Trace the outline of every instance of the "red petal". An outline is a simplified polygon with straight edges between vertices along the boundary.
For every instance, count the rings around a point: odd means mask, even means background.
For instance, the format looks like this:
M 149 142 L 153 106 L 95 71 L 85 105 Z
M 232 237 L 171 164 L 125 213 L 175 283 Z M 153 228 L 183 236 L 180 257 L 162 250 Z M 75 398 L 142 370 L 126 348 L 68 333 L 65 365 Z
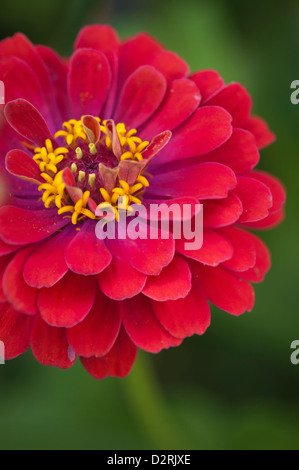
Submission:
M 213 106 L 201 107 L 179 128 L 175 131 L 171 140 L 167 147 L 159 156 L 159 163 L 165 163 L 171 161 L 203 155 L 215 149 L 228 140 L 232 133 L 231 121 L 231 117 L 228 112 L 221 108 Z
M 63 61 L 56 52 L 49 48 L 45 46 L 36 46 L 36 49 L 39 55 L 42 59 L 47 69 L 47 71 L 54 89 L 54 95 L 56 99 L 57 112 L 57 116 L 55 120 L 56 129 L 59 129 L 63 121 L 67 120 L 70 114 L 70 106 L 68 98 L 67 87 L 67 67 Z M 60 119 L 60 122 L 57 121 Z
M 178 255 L 175 255 L 171 263 L 166 267 L 162 271 L 158 276 L 152 276 L 148 278 L 145 286 L 142 291 L 143 294 L 155 300 L 160 301 L 175 300 L 186 297 L 191 288 L 191 273 L 188 264 L 183 258 Z
M 152 119 L 148 121 L 141 133 L 144 139 L 149 139 L 153 137 L 157 134 L 165 130 L 173 130 L 184 122 L 197 108 L 201 100 L 201 96 L 195 84 L 190 79 L 182 78 L 184 79 L 175 80 L 168 89 L 164 100 Z
M 162 239 L 162 233 L 158 232 L 158 239 L 151 239 L 148 233 L 148 238 L 146 239 L 139 238 L 135 240 L 131 239 L 119 240 L 120 244 L 127 256 L 130 263 L 134 268 L 143 273 L 149 275 L 156 275 L 160 274 L 161 270 L 170 263 L 173 258 L 175 251 L 175 246 L 174 241 L 170 233 L 164 235 L 169 237 L 166 239 Z M 140 225 L 140 229 L 141 235 L 145 229 L 145 228 Z
M 66 327 L 72 327 L 81 321 L 86 317 L 93 305 L 96 291 L 96 286 L 93 278 L 81 276 L 69 272 L 63 279 L 50 288 L 45 288 L 41 289 L 38 298 L 38 304 L 41 315 L 46 322 L 51 326 Z
M 82 28 L 79 33 L 75 42 L 74 49 L 83 48 L 89 48 L 99 50 L 105 53 L 112 50 L 117 51 L 119 46 L 119 42 L 118 37 L 116 32 L 113 28 L 108 25 L 89 25 Z
M 233 133 L 229 140 L 217 149 L 203 156 L 199 161 L 213 161 L 221 163 L 228 166 L 233 169 L 236 174 L 245 173 L 249 171 L 257 165 L 259 161 L 259 153 L 253 136 L 248 132 L 241 129 L 234 129 Z
M 240 199 L 242 203 L 243 207 L 243 212 L 238 221 L 244 223 L 257 221 L 266 217 L 269 212 L 269 208 L 271 208 L 273 203 L 272 195 L 268 187 L 264 184 L 256 180 L 246 176 L 239 176 L 237 186 L 234 190 L 234 192 Z
M 190 77 L 195 83 L 200 91 L 202 98 L 203 103 L 208 100 L 215 92 L 224 87 L 224 82 L 222 78 L 216 71 L 212 70 L 204 70 L 197 72 Z
M 252 116 L 243 127 L 244 127 L 254 135 L 258 148 L 263 148 L 269 145 L 274 142 L 276 138 L 274 134 L 270 130 L 268 126 L 264 120 L 256 116 Z
M 238 197 L 234 193 L 229 193 L 227 197 L 223 199 L 219 200 L 210 200 L 204 201 L 203 206 L 203 210 L 204 226 L 207 227 L 216 228 L 225 226 L 230 225 L 237 221 L 242 213 L 243 209 L 242 203 Z
M 68 340 L 72 348 L 78 355 L 86 357 L 97 356 L 103 356 L 109 352 L 115 342 L 119 332 L 121 322 L 120 317 L 119 307 L 118 303 L 110 300 L 99 294 L 92 309 L 85 319 L 80 323 L 72 328 L 68 329 Z
M 229 260 L 224 263 L 224 266 L 231 269 L 235 271 L 245 271 L 250 268 L 254 266 L 256 261 L 256 254 L 255 245 L 253 242 L 253 236 L 252 234 L 237 228 L 233 227 L 227 227 L 219 232 L 224 235 L 229 241 L 233 247 L 233 256 Z
M 256 256 L 256 262 L 253 268 L 249 269 L 245 272 L 240 273 L 240 277 L 250 282 L 259 282 L 263 281 L 266 274 L 269 270 L 271 266 L 271 262 L 270 253 L 266 245 L 259 238 L 252 234 L 251 235 L 251 239 L 255 246 Z
M 81 229 L 71 242 L 67 248 L 65 255 L 66 262 L 70 269 L 74 272 L 85 275 L 93 275 L 98 274 L 104 270 L 110 264 L 112 257 L 103 240 L 96 239 L 95 230 L 95 224 L 92 222 L 85 222 Z
M 120 65 L 119 69 L 120 71 L 119 86 L 120 88 L 127 78 L 139 67 L 145 64 L 148 64 L 151 59 L 162 47 L 158 42 L 146 33 L 140 33 L 127 41 L 123 44 L 121 48 Z
M 255 171 L 250 173 L 251 177 L 263 183 L 270 189 L 273 199 L 273 204 L 269 211 L 270 213 L 275 212 L 281 209 L 281 208 L 285 202 L 286 198 L 286 194 L 285 189 L 281 182 L 275 177 L 263 171 L 259 170 L 260 171 Z
M 35 144 L 39 147 L 43 147 L 47 139 L 52 140 L 52 135 L 43 117 L 35 107 L 27 101 L 23 99 L 17 99 L 6 104 L 4 111 L 5 116 L 12 128 L 22 136 Z
M 139 68 L 128 78 L 123 88 L 115 114 L 115 122 L 124 122 L 128 128 L 135 128 L 143 124 L 156 110 L 162 101 L 165 94 L 167 85 L 166 80 L 163 75 L 151 66 L 146 65 Z
M 185 61 L 173 52 L 169 51 L 159 51 L 149 62 L 153 67 L 163 74 L 168 81 L 171 81 L 185 77 L 187 77 L 189 73 L 189 67 Z
M 5 359 L 9 360 L 14 358 L 25 352 L 29 348 L 31 339 L 31 334 L 33 319 L 31 316 L 20 314 L 15 311 L 11 305 L 7 303 L 0 304 L 0 337 L 5 346 Z
M 67 273 L 68 269 L 64 256 L 66 248 L 74 235 L 74 231 L 72 227 L 63 230 L 40 244 L 27 259 L 24 268 L 24 279 L 30 286 L 38 288 L 47 287 L 47 288 L 51 287 L 59 281 Z
M 44 322 L 39 315 L 35 320 L 32 332 L 32 341 L 31 345 L 33 354 L 37 361 L 43 365 L 62 368 L 60 369 L 68 369 L 73 365 L 76 359 L 76 356 L 69 346 L 67 339 L 66 330 L 62 328 L 51 327 Z
M 2 256 L 13 252 L 20 248 L 22 246 L 12 245 L 7 244 L 0 239 L 0 256 Z
M 52 104 L 53 116 L 54 116 L 56 110 L 53 110 L 53 91 L 52 84 L 50 80 L 48 75 L 47 70 L 43 62 L 39 56 L 35 48 L 29 40 L 23 34 L 17 33 L 12 38 L 8 38 L 0 42 L 0 58 L 7 56 L 14 56 L 18 57 L 28 64 L 37 76 L 40 84 L 43 90 L 43 92 L 49 104 L 49 108 L 51 111 L 51 106 Z
M 36 184 L 40 184 L 45 182 L 43 178 L 40 176 L 41 172 L 36 162 L 27 154 L 21 150 L 11 150 L 6 157 L 6 168 L 10 173 L 23 179 Z
M 0 61 L 0 78 L 5 84 L 5 96 L 6 102 L 12 101 L 19 98 L 25 99 L 38 109 L 40 112 L 46 119 L 49 124 L 53 122 L 49 110 L 45 104 L 45 101 L 41 87 L 37 77 L 32 68 L 31 68 L 22 60 L 16 57 L 6 57 Z
M 3 281 L 3 288 L 7 298 L 12 304 L 15 309 L 23 313 L 33 315 L 37 313 L 37 290 L 27 285 L 23 277 L 23 267 L 33 247 L 29 247 L 18 252 L 8 266 L 4 274 Z
M 195 334 L 202 335 L 210 325 L 210 310 L 207 302 L 198 289 L 198 288 L 193 287 L 187 297 L 175 301 L 159 302 L 152 302 L 152 306 L 159 321 L 170 334 L 178 338 L 184 338 Z
M 7 299 L 5 294 L 3 290 L 3 276 L 6 269 L 8 265 L 11 260 L 13 255 L 7 255 L 5 256 L 1 256 L 0 259 L 0 302 L 6 302 Z
M 98 380 L 103 379 L 109 376 L 122 378 L 129 374 L 137 356 L 137 348 L 131 341 L 123 328 L 122 327 L 114 345 L 107 355 L 101 358 L 92 357 L 90 358 L 81 358 L 81 362 L 88 373 Z
M 222 107 L 228 111 L 233 118 L 232 125 L 235 127 L 241 127 L 247 122 L 251 112 L 252 106 L 252 101 L 250 96 L 245 88 L 238 83 L 233 83 L 228 85 L 223 88 L 218 92 L 211 97 L 206 103 L 210 106 L 218 106 Z
M 216 266 L 225 261 L 231 258 L 233 254 L 233 248 L 230 242 L 217 231 L 212 230 L 208 229 L 204 229 L 203 236 L 203 244 L 201 248 L 197 250 L 186 250 L 184 246 L 186 242 L 184 238 L 176 240 L 176 250 L 180 253 L 189 258 L 199 261 L 204 264 L 211 266 Z
M 163 327 L 157 319 L 152 310 L 150 301 L 141 295 L 130 300 L 123 302 L 121 306 L 122 310 L 123 323 L 128 334 L 134 343 L 140 348 L 152 353 L 160 352 L 163 349 L 179 345 L 181 341 L 169 334 Z
M 254 305 L 254 290 L 250 284 L 239 279 L 232 274 L 227 270 L 219 266 L 213 268 L 196 263 L 192 265 L 193 274 L 200 284 L 208 300 L 224 311 L 237 316 L 247 311 L 251 311 Z
M 182 169 L 156 175 L 151 184 L 150 189 L 153 193 L 165 196 L 176 197 L 189 196 L 198 198 L 201 200 L 213 198 L 214 199 L 223 198 L 227 196 L 229 190 L 233 189 L 236 185 L 236 178 L 234 172 L 229 168 L 221 164 L 208 162 L 183 168 Z
M 146 281 L 146 276 L 132 267 L 121 244 L 116 240 L 107 240 L 106 242 L 109 249 L 113 256 L 111 263 L 105 270 L 103 273 L 99 274 L 98 279 L 101 289 L 105 295 L 115 300 L 122 300 L 136 295 L 142 291 Z
M 57 215 L 56 210 L 45 209 L 33 211 L 11 206 L 5 206 L 0 209 L 0 235 L 5 242 L 15 244 L 26 244 L 36 242 L 48 237 L 69 223 L 69 221 Z
M 98 117 L 105 101 L 111 79 L 111 73 L 109 64 L 107 58 L 102 52 L 90 49 L 78 49 L 73 55 L 70 61 L 69 80 L 69 92 L 74 119 L 80 119 L 82 115 L 90 114 Z
M 256 222 L 249 223 L 243 224 L 247 227 L 255 229 L 271 229 L 275 227 L 282 222 L 285 216 L 284 208 L 276 212 L 272 213 L 271 213 L 266 217 L 263 219 Z

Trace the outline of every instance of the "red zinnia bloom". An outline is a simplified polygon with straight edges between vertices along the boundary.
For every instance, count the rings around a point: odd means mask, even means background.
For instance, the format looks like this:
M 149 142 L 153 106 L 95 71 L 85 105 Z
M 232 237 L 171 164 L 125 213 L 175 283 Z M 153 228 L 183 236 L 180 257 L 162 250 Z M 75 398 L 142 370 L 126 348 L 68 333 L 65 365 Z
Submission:
M 265 172 L 254 169 L 259 160 L 259 149 L 271 143 L 275 138 L 261 118 L 251 116 L 252 101 L 246 90 L 238 82 L 226 85 L 216 71 L 206 70 L 191 74 L 186 62 L 144 33 L 121 43 L 112 27 L 95 25 L 84 27 L 75 43 L 75 51 L 67 64 L 52 50 L 43 46 L 35 46 L 20 33 L 0 43 L 0 78 L 5 84 L 6 103 L 1 118 L 1 170 L 6 197 L 1 189 L 0 230 L 0 339 L 5 343 L 7 359 L 16 357 L 31 347 L 34 355 L 40 363 L 65 368 L 72 366 L 78 356 L 89 373 L 99 379 L 108 375 L 122 377 L 129 373 L 139 348 L 155 353 L 164 348 L 179 345 L 185 337 L 204 333 L 211 321 L 208 301 L 235 316 L 253 308 L 254 292 L 251 283 L 262 281 L 270 266 L 269 252 L 264 244 L 251 230 L 271 228 L 282 220 L 285 192 L 279 181 Z M 114 208 L 120 195 L 125 197 L 127 204 L 162 200 L 185 204 L 203 203 L 204 242 L 201 250 L 185 251 L 184 240 L 98 240 L 95 235 L 96 207 L 108 205 Z

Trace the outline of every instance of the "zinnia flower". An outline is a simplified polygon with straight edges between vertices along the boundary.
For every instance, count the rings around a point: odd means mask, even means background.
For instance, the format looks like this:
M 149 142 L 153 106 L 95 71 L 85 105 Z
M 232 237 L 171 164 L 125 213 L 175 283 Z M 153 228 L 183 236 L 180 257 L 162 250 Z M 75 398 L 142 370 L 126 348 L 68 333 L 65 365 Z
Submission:
M 145 33 L 121 42 L 111 26 L 86 26 L 77 36 L 73 55 L 67 63 L 48 47 L 34 45 L 21 33 L 0 42 L 0 78 L 5 84 L 6 105 L 2 107 L 0 148 L 2 178 L 0 220 L 0 338 L 5 344 L 6 359 L 15 358 L 31 346 L 34 357 L 42 364 L 69 369 L 79 355 L 83 365 L 91 375 L 99 379 L 109 376 L 124 377 L 131 369 L 139 348 L 152 353 L 180 344 L 183 339 L 194 334 L 202 335 L 210 324 L 210 303 L 235 316 L 254 308 L 254 291 L 251 283 L 262 281 L 270 266 L 269 250 L 251 230 L 271 228 L 283 219 L 284 189 L 278 180 L 264 171 L 254 169 L 259 161 L 259 149 L 271 143 L 275 138 L 263 120 L 251 115 L 252 102 L 247 90 L 237 83 L 226 85 L 216 71 L 206 70 L 191 74 L 185 61 L 165 48 Z M 203 204 L 203 246 L 196 250 L 186 250 L 183 239 L 129 239 L 101 240 L 96 237 L 97 210 L 110 207 L 118 219 L 117 201 L 124 197 L 126 211 L 134 204 L 157 202 L 184 204 Z

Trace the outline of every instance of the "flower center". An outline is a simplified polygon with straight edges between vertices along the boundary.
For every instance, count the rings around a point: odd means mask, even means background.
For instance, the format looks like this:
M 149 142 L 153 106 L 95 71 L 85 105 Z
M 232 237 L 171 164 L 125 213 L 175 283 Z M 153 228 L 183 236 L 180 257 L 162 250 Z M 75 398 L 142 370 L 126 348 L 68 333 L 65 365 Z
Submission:
M 121 196 L 123 204 L 122 208 L 130 214 L 132 203 L 141 205 L 141 198 L 145 189 L 150 184 L 142 173 L 146 165 L 142 153 L 149 147 L 149 142 L 138 137 L 136 129 L 127 130 L 124 123 L 115 124 L 112 120 L 101 121 L 100 119 L 92 116 L 83 116 L 80 121 L 73 120 L 63 123 L 63 129 L 57 132 L 54 137 L 63 141 L 60 147 L 49 139 L 46 140 L 44 148 L 35 148 L 33 158 L 40 168 L 41 176 L 45 181 L 37 189 L 42 192 L 42 200 L 46 208 L 57 207 L 59 213 L 72 218 L 73 225 L 83 218 L 95 219 L 95 209 L 99 207 L 104 210 L 112 209 L 118 221 L 119 200 Z

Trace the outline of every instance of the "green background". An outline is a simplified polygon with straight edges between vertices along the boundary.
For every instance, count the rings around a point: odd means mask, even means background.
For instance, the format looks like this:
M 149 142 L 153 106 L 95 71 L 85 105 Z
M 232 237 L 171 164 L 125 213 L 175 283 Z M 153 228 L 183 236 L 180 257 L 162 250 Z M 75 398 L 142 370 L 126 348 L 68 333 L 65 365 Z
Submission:
M 226 0 L 219 2 L 198 0 L 182 1 L 168 0 L 144 2 L 68 0 L 1 1 L 0 34 L 3 38 L 21 30 L 34 42 L 49 45 L 65 55 L 71 54 L 73 41 L 80 26 L 96 22 L 109 23 L 117 29 L 121 38 L 132 35 L 142 30 L 147 31 L 186 60 L 194 71 L 203 68 L 214 68 L 228 81 L 239 81 L 249 89 L 254 101 L 254 113 L 263 116 L 277 136 L 277 143 L 262 151 L 261 167 L 279 176 L 288 189 L 287 217 L 281 226 L 262 235 L 272 253 L 273 266 L 264 283 L 256 287 L 256 304 L 254 310 L 237 319 L 217 309 L 213 310 L 211 327 L 204 336 L 186 339 L 181 347 L 153 355 L 140 353 L 132 373 L 125 379 L 107 379 L 98 383 L 85 372 L 79 362 L 70 370 L 64 371 L 43 367 L 36 362 L 30 352 L 0 367 L 0 449 L 299 449 L 299 367 L 290 363 L 291 342 L 299 338 L 297 217 L 299 160 L 299 107 L 290 103 L 290 83 L 299 78 L 299 1 L 286 0 L 279 2 Z

